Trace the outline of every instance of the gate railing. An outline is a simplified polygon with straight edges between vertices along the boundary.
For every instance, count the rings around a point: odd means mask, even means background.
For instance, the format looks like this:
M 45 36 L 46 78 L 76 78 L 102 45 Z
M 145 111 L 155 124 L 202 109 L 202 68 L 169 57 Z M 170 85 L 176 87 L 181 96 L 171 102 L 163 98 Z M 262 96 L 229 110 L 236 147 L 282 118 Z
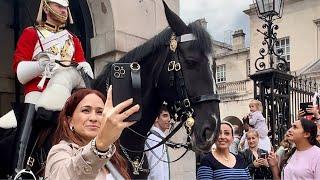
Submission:
M 298 112 L 300 108 L 300 103 L 307 102 L 312 102 L 312 98 L 314 95 L 314 93 L 318 91 L 319 86 L 316 81 L 315 79 L 309 78 L 308 78 L 304 75 L 298 75 L 300 76 L 295 76 L 291 81 L 290 103 L 290 105 L 291 123 L 296 120 L 298 119 Z

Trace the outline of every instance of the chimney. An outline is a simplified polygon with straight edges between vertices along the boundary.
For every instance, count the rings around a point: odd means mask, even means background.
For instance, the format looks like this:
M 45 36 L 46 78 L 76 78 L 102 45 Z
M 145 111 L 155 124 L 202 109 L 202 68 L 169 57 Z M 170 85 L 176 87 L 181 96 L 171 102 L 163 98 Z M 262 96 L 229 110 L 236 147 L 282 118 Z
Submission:
M 233 37 L 232 48 L 234 50 L 242 49 L 245 48 L 245 34 L 242 29 L 238 29 L 240 30 L 236 30 L 232 36 Z

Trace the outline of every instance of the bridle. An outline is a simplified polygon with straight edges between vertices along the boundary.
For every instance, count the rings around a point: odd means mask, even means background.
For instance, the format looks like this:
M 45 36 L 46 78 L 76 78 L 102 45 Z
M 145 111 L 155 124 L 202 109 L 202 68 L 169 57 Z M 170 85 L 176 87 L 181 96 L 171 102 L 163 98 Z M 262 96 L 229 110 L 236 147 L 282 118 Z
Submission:
M 177 37 L 174 32 L 171 36 L 169 43 L 169 52 L 166 58 L 171 60 L 168 64 L 167 71 L 169 74 L 169 86 L 176 89 L 178 100 L 168 104 L 170 110 L 169 112 L 176 122 L 180 121 L 178 125 L 164 138 L 156 145 L 147 149 L 139 151 L 126 148 L 120 144 L 121 149 L 134 168 L 138 168 L 143 170 L 142 167 L 134 167 L 134 164 L 143 164 L 138 162 L 133 162 L 128 155 L 126 151 L 137 153 L 143 153 L 147 151 L 151 151 L 156 148 L 164 144 L 184 125 L 186 129 L 187 133 L 187 140 L 186 144 L 180 146 L 186 148 L 186 152 L 180 157 L 177 160 L 171 161 L 174 162 L 180 159 L 185 155 L 187 151 L 191 149 L 191 135 L 193 131 L 193 127 L 195 122 L 194 117 L 194 111 L 191 105 L 203 102 L 211 101 L 220 102 L 220 99 L 218 94 L 214 92 L 193 97 L 189 97 L 188 94 L 180 62 L 178 51 L 176 51 L 179 44 L 180 43 L 196 40 L 196 39 L 192 33 L 186 34 Z M 146 139 L 149 138 L 142 135 L 130 128 L 127 128 L 131 131 Z M 159 73 L 155 82 L 155 86 L 157 89 L 157 84 L 160 74 Z M 164 60 L 161 66 L 162 70 L 166 62 Z

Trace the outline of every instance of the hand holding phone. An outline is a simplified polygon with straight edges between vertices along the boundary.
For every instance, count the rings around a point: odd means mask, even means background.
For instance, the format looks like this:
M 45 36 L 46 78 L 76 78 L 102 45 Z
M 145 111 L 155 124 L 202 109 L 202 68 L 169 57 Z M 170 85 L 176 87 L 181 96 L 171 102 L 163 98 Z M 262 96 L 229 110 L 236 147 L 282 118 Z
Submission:
M 313 113 L 312 111 L 311 113 L 309 108 L 312 108 L 313 104 L 312 102 L 303 102 L 305 103 L 300 103 L 300 109 L 301 109 L 306 113 L 303 115 L 313 115 Z
M 268 154 L 263 152 L 260 154 L 260 158 L 266 159 L 268 155 Z

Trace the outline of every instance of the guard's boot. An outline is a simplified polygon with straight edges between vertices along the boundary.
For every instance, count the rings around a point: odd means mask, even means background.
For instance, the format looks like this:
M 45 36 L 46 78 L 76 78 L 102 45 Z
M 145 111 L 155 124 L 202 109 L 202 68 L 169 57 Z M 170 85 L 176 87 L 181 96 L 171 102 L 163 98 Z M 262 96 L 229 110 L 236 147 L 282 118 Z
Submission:
M 27 156 L 27 149 L 33 127 L 32 127 L 34 116 L 35 118 L 35 105 L 33 104 L 25 104 L 25 108 L 24 113 L 21 120 L 21 125 L 18 127 L 16 137 L 16 147 L 15 151 L 13 155 L 13 170 L 14 170 L 13 174 L 15 175 L 25 167 L 25 159 Z

